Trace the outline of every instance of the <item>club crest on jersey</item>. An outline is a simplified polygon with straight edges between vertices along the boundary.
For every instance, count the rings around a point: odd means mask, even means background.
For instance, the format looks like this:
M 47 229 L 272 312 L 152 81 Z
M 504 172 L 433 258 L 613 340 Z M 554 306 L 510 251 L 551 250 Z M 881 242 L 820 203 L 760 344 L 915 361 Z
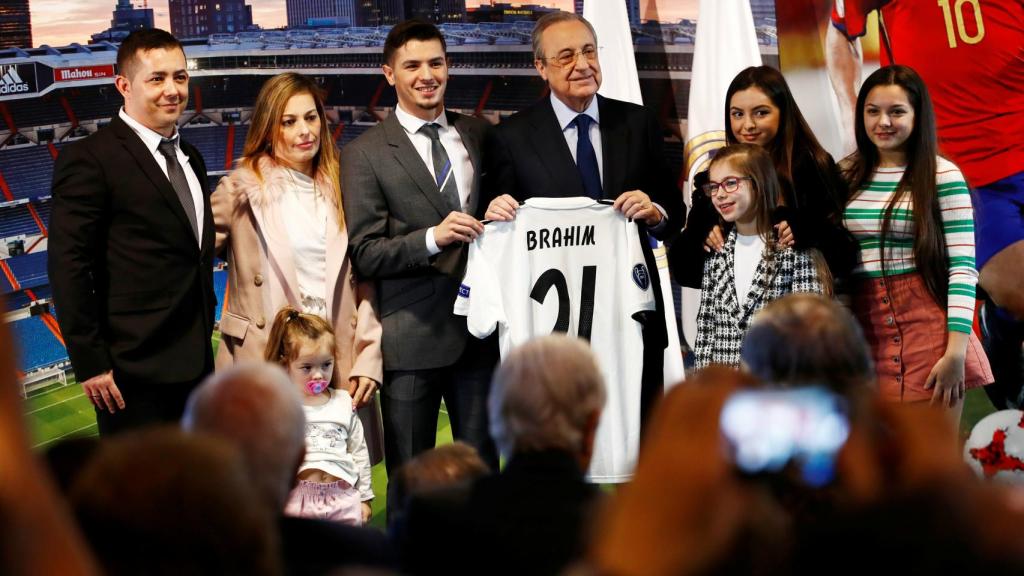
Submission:
M 650 283 L 650 278 L 646 266 L 643 264 L 636 264 L 632 270 L 632 278 L 636 285 L 643 290 L 647 290 Z
M 464 298 L 469 298 L 471 288 L 465 284 L 460 284 L 459 290 L 458 292 L 458 296 Z

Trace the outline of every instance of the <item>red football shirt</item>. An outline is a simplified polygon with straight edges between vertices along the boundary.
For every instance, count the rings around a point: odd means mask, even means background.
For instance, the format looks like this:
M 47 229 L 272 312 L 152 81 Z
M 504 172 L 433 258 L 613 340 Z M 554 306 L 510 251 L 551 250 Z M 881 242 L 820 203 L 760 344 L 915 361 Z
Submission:
M 1024 170 L 1024 3 L 1020 0 L 845 0 L 842 15 L 837 0 L 832 13 L 832 24 L 850 39 L 865 35 L 866 17 L 871 11 L 880 9 L 883 25 L 881 50 L 883 65 L 893 62 L 913 67 L 926 82 L 934 102 L 942 151 L 958 164 L 972 186 L 985 185 Z

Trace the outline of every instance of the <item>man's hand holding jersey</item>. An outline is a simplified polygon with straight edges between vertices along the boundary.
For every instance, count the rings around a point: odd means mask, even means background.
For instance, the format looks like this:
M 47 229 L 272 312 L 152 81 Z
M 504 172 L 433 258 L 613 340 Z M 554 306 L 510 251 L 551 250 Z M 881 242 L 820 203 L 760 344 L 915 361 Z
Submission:
M 627 218 L 644 222 L 649 227 L 654 227 L 662 222 L 664 215 L 660 209 L 653 203 L 648 195 L 640 190 L 633 190 L 622 193 L 614 202 L 613 207 L 620 212 Z M 497 197 L 491 201 L 485 213 L 485 219 L 493 221 L 509 221 L 514 219 L 519 203 L 510 195 L 504 194 Z

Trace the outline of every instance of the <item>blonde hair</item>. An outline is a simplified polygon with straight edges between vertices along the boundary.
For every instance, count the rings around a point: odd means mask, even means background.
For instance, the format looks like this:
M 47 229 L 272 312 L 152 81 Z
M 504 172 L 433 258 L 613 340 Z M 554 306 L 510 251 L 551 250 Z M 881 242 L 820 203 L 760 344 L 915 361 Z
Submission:
M 331 354 L 336 357 L 337 347 L 332 328 L 328 322 L 318 315 L 300 312 L 296 308 L 289 306 L 284 306 L 276 315 L 268 337 L 267 344 L 264 353 L 264 359 L 287 368 L 289 363 L 297 357 L 300 346 L 299 342 L 308 341 L 314 342 L 326 335 L 330 335 Z
M 336 195 L 339 227 L 344 227 L 344 217 L 341 199 L 340 182 L 340 156 L 329 127 L 324 105 L 326 93 L 312 78 L 293 72 L 287 72 L 272 77 L 264 83 L 256 99 L 242 156 L 238 163 L 253 172 L 262 183 L 263 176 L 258 167 L 260 159 L 265 157 L 276 163 L 273 148 L 280 132 L 280 122 L 289 100 L 296 95 L 308 94 L 313 98 L 320 121 L 319 148 L 313 160 L 314 178 L 326 181 L 331 187 L 331 193 Z

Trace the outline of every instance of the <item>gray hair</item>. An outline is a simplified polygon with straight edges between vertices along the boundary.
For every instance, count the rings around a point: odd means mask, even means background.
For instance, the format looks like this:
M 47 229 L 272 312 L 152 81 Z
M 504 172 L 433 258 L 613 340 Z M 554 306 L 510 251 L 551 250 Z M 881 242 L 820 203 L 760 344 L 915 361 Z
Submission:
M 580 451 L 588 420 L 603 409 L 606 397 L 603 379 L 592 352 L 584 341 L 563 335 L 552 335 L 535 339 L 513 350 L 495 372 L 489 399 L 490 431 L 503 455 L 507 457 L 513 453 L 560 449 L 576 454 Z
M 182 427 L 187 431 L 209 434 L 226 440 L 238 448 L 241 453 L 251 481 L 276 513 L 284 510 L 305 446 L 305 418 L 300 394 L 281 367 L 270 363 L 241 363 L 210 377 L 194 390 L 189 399 L 182 421 Z
M 557 11 L 551 12 L 538 19 L 533 29 L 531 37 L 534 56 L 536 60 L 542 60 L 546 57 L 542 52 L 541 44 L 543 32 L 548 28 L 561 22 L 574 21 L 582 22 L 589 30 L 596 45 L 597 39 L 597 34 L 591 23 L 581 16 L 572 12 Z

